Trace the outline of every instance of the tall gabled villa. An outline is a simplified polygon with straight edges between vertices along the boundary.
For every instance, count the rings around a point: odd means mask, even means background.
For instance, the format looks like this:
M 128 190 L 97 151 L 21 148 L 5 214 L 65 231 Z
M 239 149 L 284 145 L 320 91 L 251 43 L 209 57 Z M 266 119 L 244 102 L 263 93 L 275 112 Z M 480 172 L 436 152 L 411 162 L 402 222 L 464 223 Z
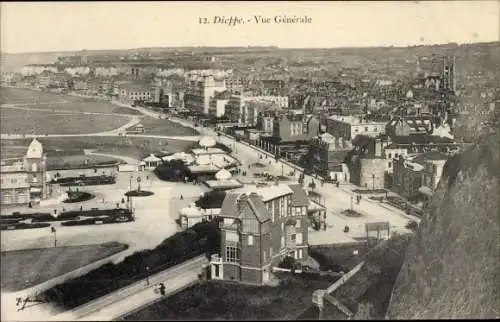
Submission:
M 300 185 L 277 184 L 270 186 L 262 187 L 250 186 L 228 192 L 222 205 L 220 215 L 222 219 L 220 224 L 221 234 L 221 254 L 212 255 L 211 264 L 211 279 L 232 280 L 261 285 L 269 282 L 272 267 L 278 265 L 285 256 L 290 256 L 299 261 L 307 261 L 308 251 L 308 226 L 307 211 L 310 202 L 305 192 Z

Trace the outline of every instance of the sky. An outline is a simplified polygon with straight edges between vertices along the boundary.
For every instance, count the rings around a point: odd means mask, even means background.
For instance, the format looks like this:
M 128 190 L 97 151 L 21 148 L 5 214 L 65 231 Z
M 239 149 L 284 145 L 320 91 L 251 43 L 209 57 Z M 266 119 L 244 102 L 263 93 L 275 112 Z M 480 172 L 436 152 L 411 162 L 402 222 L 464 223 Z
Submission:
M 0 50 L 8 53 L 110 49 L 123 49 L 147 47 L 198 46 L 276 46 L 284 48 L 309 48 L 392 46 L 407 46 L 424 44 L 486 42 L 499 40 L 500 0 L 485 1 L 448 1 L 332 2 L 207 2 L 23 2 L 1 3 L 0 30 Z M 306 16 L 312 19 L 310 24 L 256 24 L 253 17 L 258 15 L 272 19 L 276 16 Z M 215 16 L 241 17 L 245 23 L 233 26 L 213 23 Z M 206 18 L 211 24 L 199 24 L 199 18 Z

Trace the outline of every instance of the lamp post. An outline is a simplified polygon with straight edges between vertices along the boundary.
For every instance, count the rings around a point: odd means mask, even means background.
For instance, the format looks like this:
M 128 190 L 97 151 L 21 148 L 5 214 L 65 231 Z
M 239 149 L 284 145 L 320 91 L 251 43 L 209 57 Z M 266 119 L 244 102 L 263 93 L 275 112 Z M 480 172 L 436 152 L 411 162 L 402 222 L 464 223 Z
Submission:
M 372 191 L 376 190 L 374 188 L 375 175 L 376 174 L 372 173 Z
M 132 185 L 131 187 L 133 177 L 134 176 L 130 175 L 129 182 L 129 191 L 133 190 L 132 189 Z
M 353 195 L 351 195 L 351 210 L 353 210 Z
M 148 287 L 150 285 L 149 278 L 149 270 L 150 270 L 149 266 L 147 266 L 145 267 L 146 275 L 146 281 Z
M 140 191 L 140 187 L 141 177 L 137 177 L 137 181 L 138 185 L 137 189 L 138 193 Z
M 57 240 L 56 231 L 55 227 L 51 226 L 51 231 L 54 235 L 54 247 L 58 246 L 57 245 Z

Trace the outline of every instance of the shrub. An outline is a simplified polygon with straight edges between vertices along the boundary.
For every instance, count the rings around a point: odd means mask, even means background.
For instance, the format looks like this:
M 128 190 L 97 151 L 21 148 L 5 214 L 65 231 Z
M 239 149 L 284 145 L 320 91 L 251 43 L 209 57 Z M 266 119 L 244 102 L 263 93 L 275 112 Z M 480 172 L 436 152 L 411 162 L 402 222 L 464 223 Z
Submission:
M 172 160 L 162 164 L 157 167 L 154 171 L 158 178 L 165 181 L 183 181 L 185 177 L 191 178 L 191 173 L 187 166 L 186 166 L 182 160 Z
M 278 266 L 278 267 L 286 269 L 295 269 L 297 265 L 297 264 L 294 258 L 290 256 L 286 256 L 280 263 Z
M 153 192 L 149 191 L 142 190 L 138 191 L 136 190 L 132 190 L 125 193 L 125 196 L 137 197 L 150 196 L 154 194 Z
M 63 201 L 65 203 L 74 203 L 86 201 L 94 198 L 96 197 L 92 194 L 87 192 L 75 191 L 68 191 L 68 198 Z
M 226 192 L 222 191 L 211 191 L 207 193 L 206 193 L 195 202 L 196 206 L 204 209 L 217 208 L 221 208 L 223 202 L 226 195 Z
M 220 233 L 216 222 L 202 222 L 185 231 L 178 233 L 166 239 L 154 249 L 137 252 L 127 257 L 121 262 L 117 264 L 109 263 L 91 271 L 85 275 L 66 281 L 47 290 L 42 295 L 65 309 L 71 309 L 128 285 L 145 277 L 145 266 L 150 267 L 149 274 L 153 274 L 204 253 L 211 254 L 219 251 Z
M 412 220 L 410 220 L 405 227 L 410 230 L 412 231 L 416 231 L 418 228 L 418 223 L 416 221 Z

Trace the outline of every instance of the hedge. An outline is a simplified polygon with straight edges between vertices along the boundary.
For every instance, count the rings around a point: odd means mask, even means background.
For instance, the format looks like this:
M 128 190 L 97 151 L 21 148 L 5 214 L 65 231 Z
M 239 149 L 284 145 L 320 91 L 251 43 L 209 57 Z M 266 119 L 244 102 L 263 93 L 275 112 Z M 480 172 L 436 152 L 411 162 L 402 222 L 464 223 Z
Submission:
M 1 226 L 1 230 L 8 230 L 27 229 L 32 229 L 49 227 L 51 225 L 48 223 L 30 223 L 32 224 L 26 223 L 15 223 L 13 224 L 2 224 Z
M 176 234 L 166 239 L 154 249 L 137 252 L 127 257 L 121 262 L 117 264 L 109 263 L 89 272 L 85 275 L 66 281 L 49 289 L 42 294 L 46 299 L 54 302 L 65 310 L 69 310 L 95 299 L 103 296 L 145 278 L 145 267 L 149 266 L 149 274 L 154 274 L 204 253 L 208 255 L 219 251 L 220 245 L 220 233 L 216 222 L 201 222 L 191 228 Z

